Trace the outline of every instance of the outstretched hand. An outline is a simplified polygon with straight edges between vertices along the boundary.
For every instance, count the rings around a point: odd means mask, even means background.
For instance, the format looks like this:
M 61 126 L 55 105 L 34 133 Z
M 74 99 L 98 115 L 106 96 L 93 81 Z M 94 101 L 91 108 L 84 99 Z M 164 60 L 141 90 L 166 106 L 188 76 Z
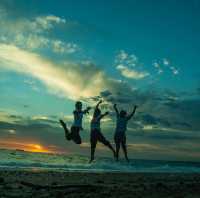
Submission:
M 87 107 L 87 109 L 88 111 L 92 109 L 92 107 Z
M 113 108 L 117 107 L 117 104 L 112 105 L 115 107 Z
M 86 113 L 90 113 L 89 112 L 91 109 L 91 107 L 87 107 L 86 109 Z
M 108 110 L 106 113 L 105 111 L 105 115 L 108 115 L 109 114 Z
M 136 109 L 139 107 L 136 105 L 133 107 Z

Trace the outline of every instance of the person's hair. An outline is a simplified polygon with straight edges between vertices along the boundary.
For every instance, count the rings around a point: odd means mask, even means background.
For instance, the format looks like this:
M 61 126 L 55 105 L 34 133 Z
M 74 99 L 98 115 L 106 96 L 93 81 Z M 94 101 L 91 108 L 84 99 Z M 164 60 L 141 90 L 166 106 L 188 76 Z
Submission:
M 98 108 L 96 108 L 94 112 L 93 117 L 96 117 L 100 115 L 101 114 L 101 110 Z
M 78 110 L 81 106 L 82 108 L 82 102 L 81 101 L 77 101 L 75 104 L 75 106 Z
M 121 110 L 120 113 L 120 117 L 125 117 L 127 114 L 128 113 L 124 110 Z

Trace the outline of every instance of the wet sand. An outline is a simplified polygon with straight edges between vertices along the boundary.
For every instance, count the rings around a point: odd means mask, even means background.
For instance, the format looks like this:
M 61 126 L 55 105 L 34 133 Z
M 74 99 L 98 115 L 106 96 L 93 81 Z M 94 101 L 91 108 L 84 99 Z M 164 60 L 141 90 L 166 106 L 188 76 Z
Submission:
M 196 174 L 152 173 L 89 173 L 67 172 L 39 171 L 35 170 L 29 171 L 18 171 L 14 170 L 10 171 L 0 170 L 0 198 L 32 198 L 30 197 L 39 198 L 47 198 L 53 197 L 57 198 L 86 197 L 98 198 L 99 197 L 113 197 L 111 198 L 121 197 L 132 198 L 136 197 L 140 198 L 145 197 L 151 198 L 154 197 L 161 198 L 165 197 L 172 198 L 200 198 L 200 174 Z

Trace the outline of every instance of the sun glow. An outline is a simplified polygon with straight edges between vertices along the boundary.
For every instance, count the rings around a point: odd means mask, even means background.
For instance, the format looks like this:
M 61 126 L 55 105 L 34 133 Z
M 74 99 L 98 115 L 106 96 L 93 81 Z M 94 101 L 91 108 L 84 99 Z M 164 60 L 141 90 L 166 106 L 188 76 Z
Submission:
M 0 141 L 0 143 L 3 148 L 14 149 L 18 149 L 31 152 L 38 152 L 49 153 L 53 153 L 56 151 L 47 148 L 40 144 L 36 143 L 23 143 L 19 142 L 7 141 Z
M 36 152 L 50 152 L 42 146 L 38 144 L 27 144 L 27 148 L 29 151 Z

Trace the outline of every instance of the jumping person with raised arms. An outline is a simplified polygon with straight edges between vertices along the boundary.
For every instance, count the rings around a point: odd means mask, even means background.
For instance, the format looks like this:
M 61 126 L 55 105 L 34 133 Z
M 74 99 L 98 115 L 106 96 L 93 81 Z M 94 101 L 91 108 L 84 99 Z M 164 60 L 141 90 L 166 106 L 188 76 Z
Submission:
M 104 136 L 101 131 L 100 123 L 101 119 L 105 117 L 105 116 L 109 114 L 109 112 L 104 112 L 106 113 L 102 114 L 100 108 L 99 110 L 99 105 L 103 102 L 101 101 L 103 100 L 99 101 L 95 108 L 92 120 L 91 121 L 91 133 L 90 137 L 91 149 L 91 157 L 90 161 L 91 163 L 94 159 L 94 155 L 96 147 L 96 145 L 98 141 L 102 143 L 110 149 L 113 153 L 113 154 L 115 158 L 115 151 L 111 144 L 110 143 Z
M 80 135 L 80 131 L 83 130 L 82 126 L 82 122 L 83 116 L 87 113 L 89 113 L 89 111 L 91 108 L 92 107 L 88 107 L 84 110 L 82 110 L 82 102 L 78 101 L 75 104 L 75 110 L 73 111 L 74 117 L 74 121 L 71 127 L 71 128 L 70 132 L 63 120 L 59 120 L 65 132 L 66 141 L 67 140 L 72 140 L 77 144 L 81 144 L 82 142 Z
M 116 124 L 116 128 L 114 136 L 114 140 L 116 145 L 116 159 L 118 162 L 120 146 L 121 144 L 127 162 L 129 162 L 128 156 L 127 154 L 126 137 L 127 124 L 129 120 L 133 117 L 136 111 L 137 107 L 138 106 L 135 106 L 132 112 L 128 116 L 126 111 L 122 110 L 119 112 L 115 103 L 114 106 L 114 107 L 116 114 L 117 119 Z

